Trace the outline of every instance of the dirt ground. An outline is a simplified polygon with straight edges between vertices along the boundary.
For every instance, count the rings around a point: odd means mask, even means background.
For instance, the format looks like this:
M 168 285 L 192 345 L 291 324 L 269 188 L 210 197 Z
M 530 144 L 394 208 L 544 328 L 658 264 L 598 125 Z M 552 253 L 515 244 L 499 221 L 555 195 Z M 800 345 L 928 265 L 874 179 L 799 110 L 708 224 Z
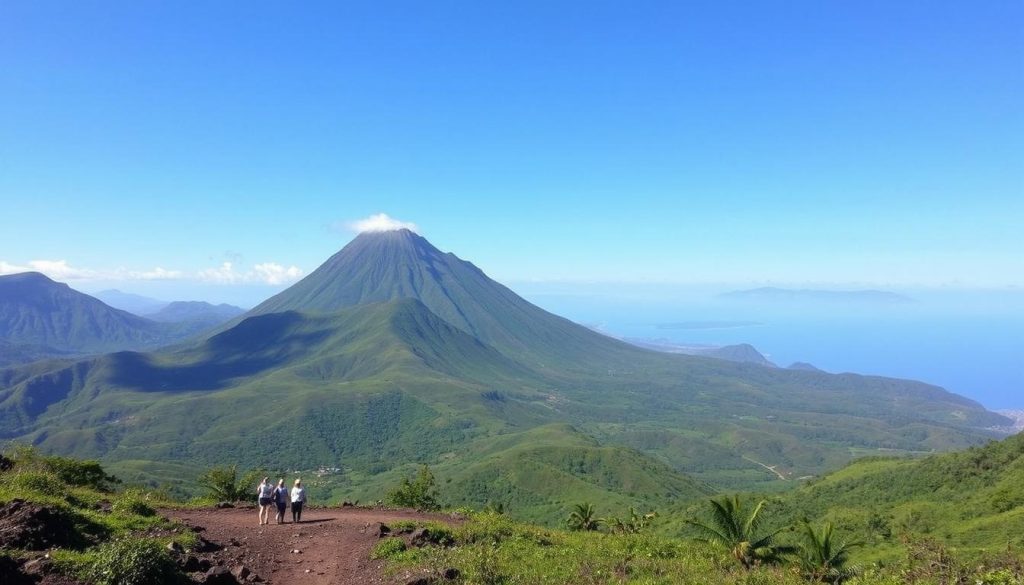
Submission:
M 200 537 L 225 548 L 212 554 L 215 561 L 231 566 L 243 565 L 268 584 L 350 585 L 406 583 L 415 579 L 415 574 L 403 574 L 386 577 L 383 571 L 383 562 L 370 559 L 371 548 L 379 541 L 379 524 L 403 520 L 435 520 L 451 523 L 452 517 L 417 513 L 412 511 L 347 508 L 314 508 L 304 510 L 302 522 L 298 524 L 290 523 L 290 510 L 287 515 L 288 523 L 277 525 L 272 519 L 269 525 L 259 526 L 256 509 L 161 510 L 162 514 L 199 530 Z

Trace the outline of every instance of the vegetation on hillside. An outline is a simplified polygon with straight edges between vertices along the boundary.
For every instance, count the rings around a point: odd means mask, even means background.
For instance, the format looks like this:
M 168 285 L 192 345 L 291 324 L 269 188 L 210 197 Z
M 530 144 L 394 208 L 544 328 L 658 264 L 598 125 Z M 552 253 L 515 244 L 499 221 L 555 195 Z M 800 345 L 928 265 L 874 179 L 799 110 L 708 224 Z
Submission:
M 116 489 L 120 481 L 106 473 L 96 461 L 80 461 L 68 458 L 43 455 L 28 447 L 13 447 L 0 460 L 0 509 L 5 511 L 1 555 L 15 558 L 42 558 L 53 566 L 51 570 L 97 585 L 168 585 L 181 582 L 182 575 L 165 546 L 172 540 L 183 546 L 195 545 L 196 534 L 157 516 L 155 507 L 169 503 L 163 494 L 136 488 Z M 50 557 L 41 557 L 45 550 Z

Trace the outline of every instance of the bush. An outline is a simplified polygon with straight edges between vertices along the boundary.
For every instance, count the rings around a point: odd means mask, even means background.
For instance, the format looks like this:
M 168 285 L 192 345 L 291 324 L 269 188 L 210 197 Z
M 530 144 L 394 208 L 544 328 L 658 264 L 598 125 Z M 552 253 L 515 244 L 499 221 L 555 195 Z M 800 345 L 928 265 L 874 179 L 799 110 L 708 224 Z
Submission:
M 218 501 L 231 502 L 243 501 L 255 497 L 255 489 L 259 482 L 261 471 L 252 469 L 239 480 L 237 474 L 237 465 L 229 466 L 215 466 L 202 473 L 197 479 L 197 483 L 206 489 L 208 497 L 212 498 Z
M 387 499 L 390 504 L 400 507 L 407 507 L 419 510 L 436 510 L 440 508 L 435 487 L 435 479 L 428 466 L 423 465 L 414 478 L 404 478 L 400 486 L 387 494 Z
M 147 517 L 155 516 L 156 512 L 145 500 L 143 495 L 134 491 L 130 491 L 123 494 L 112 503 L 112 510 L 115 512 L 128 515 L 135 515 Z
M 376 559 L 391 559 L 405 551 L 407 547 L 405 543 L 401 538 L 393 537 L 386 537 L 377 543 L 371 552 L 371 558 Z
M 14 468 L 18 471 L 33 471 L 50 473 L 58 477 L 64 484 L 77 487 L 86 487 L 99 491 L 109 492 L 120 482 L 117 478 L 106 473 L 98 461 L 92 460 L 77 460 L 65 457 L 41 455 L 33 446 L 17 445 L 10 450 L 10 460 Z
M 54 474 L 46 471 L 24 470 L 18 470 L 7 481 L 13 496 L 32 500 L 34 495 L 42 495 L 57 498 L 61 498 L 67 495 L 67 486 Z
M 176 564 L 166 551 L 156 541 L 136 538 L 125 538 L 106 543 L 98 548 L 85 576 L 87 580 L 98 585 L 168 585 L 180 583 L 182 576 Z

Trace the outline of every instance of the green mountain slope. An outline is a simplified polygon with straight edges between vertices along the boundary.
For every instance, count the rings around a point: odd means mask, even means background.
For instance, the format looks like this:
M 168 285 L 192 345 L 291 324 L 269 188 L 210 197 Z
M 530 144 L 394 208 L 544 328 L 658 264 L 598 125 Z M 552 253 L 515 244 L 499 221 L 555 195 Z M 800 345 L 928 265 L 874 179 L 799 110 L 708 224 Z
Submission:
M 1024 547 L 1024 433 L 961 451 L 936 455 L 921 459 L 872 458 L 858 461 L 801 488 L 783 499 L 784 512 L 794 516 L 823 517 L 830 519 L 868 543 L 873 554 L 884 556 L 896 549 L 903 536 L 934 538 L 959 549 L 997 552 L 1009 546 Z
M 198 328 L 158 323 L 109 306 L 90 296 L 72 289 L 66 284 L 58 283 L 39 273 L 30 272 L 0 276 L 0 346 L 3 350 L 0 360 L 0 366 L 27 362 L 45 358 L 90 354 L 128 349 L 151 349 L 183 338 L 197 332 Z
M 325 313 L 352 306 L 401 298 L 416 298 L 440 318 L 499 350 L 526 360 L 537 367 L 549 359 L 595 363 L 612 354 L 629 354 L 632 348 L 626 344 L 606 337 L 536 307 L 485 275 L 480 269 L 450 253 L 441 252 L 422 237 L 408 230 L 361 234 L 312 273 L 291 287 L 254 308 L 249 315 L 295 310 Z
M 967 447 L 994 435 L 983 428 L 1007 423 L 970 400 L 920 382 L 780 369 L 700 357 L 652 352 L 611 339 L 530 305 L 468 263 L 441 252 L 410 231 L 362 234 L 310 276 L 209 336 L 154 353 L 121 352 L 75 362 L 53 361 L 0 371 L 0 436 L 33 441 L 47 450 L 125 462 L 137 469 L 152 469 L 146 461 L 198 466 L 226 462 L 289 469 L 343 468 L 334 485 L 357 491 L 388 485 L 403 466 L 428 462 L 449 476 L 453 492 L 470 503 L 501 494 L 538 512 L 558 503 L 536 501 L 538 484 L 560 481 L 577 493 L 623 503 L 642 503 L 647 496 L 630 496 L 628 485 L 649 486 L 633 492 L 666 499 L 654 484 L 680 482 L 679 472 L 719 487 L 779 489 L 793 485 L 793 479 L 834 469 L 867 450 L 926 451 Z M 575 434 L 561 434 L 565 444 L 536 448 L 531 430 L 559 423 L 572 425 Z M 596 469 L 618 469 L 618 480 L 595 484 Z M 497 459 L 488 459 L 490 441 L 509 442 Z M 481 482 L 475 478 L 500 476 L 501 482 Z M 595 466 L 573 467 L 581 457 Z
M 210 328 L 230 320 L 244 313 L 245 309 L 227 304 L 214 305 L 210 303 L 201 301 L 176 301 L 167 304 L 159 310 L 145 315 L 148 319 L 159 322 L 172 323 L 190 323 L 202 328 Z

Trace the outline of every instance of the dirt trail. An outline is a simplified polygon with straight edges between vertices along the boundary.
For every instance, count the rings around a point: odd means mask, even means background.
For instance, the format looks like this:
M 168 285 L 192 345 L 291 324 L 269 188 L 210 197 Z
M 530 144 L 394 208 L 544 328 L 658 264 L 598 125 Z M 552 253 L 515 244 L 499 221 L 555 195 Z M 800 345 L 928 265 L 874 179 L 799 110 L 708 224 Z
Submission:
M 379 539 L 378 524 L 406 520 L 433 520 L 452 522 L 450 516 L 423 514 L 410 511 L 351 508 L 304 509 L 302 523 L 295 523 L 258 525 L 256 509 L 161 510 L 161 514 L 193 527 L 201 527 L 200 536 L 225 548 L 212 555 L 229 566 L 242 564 L 270 585 L 285 584 L 335 585 L 381 584 L 407 581 L 398 577 L 388 579 L 382 573 L 383 562 L 370 559 L 370 552 Z

